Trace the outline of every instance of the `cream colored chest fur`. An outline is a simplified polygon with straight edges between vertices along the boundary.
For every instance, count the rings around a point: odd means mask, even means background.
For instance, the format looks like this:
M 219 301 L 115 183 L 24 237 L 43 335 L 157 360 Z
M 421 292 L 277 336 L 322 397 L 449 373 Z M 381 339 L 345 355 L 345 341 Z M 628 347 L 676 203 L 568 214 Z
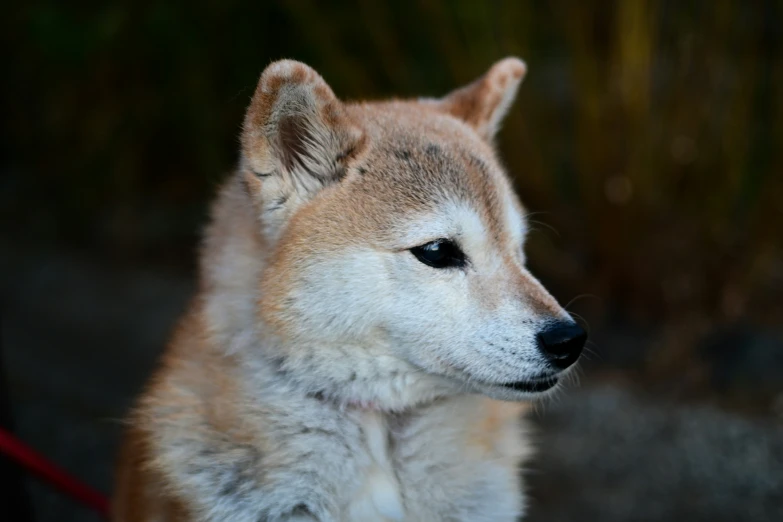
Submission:
M 359 522 L 368 520 L 389 521 L 405 520 L 405 511 L 401 496 L 402 490 L 394 469 L 393 457 L 391 453 L 388 427 L 382 414 L 374 411 L 357 411 L 356 416 L 366 441 L 364 449 L 367 454 L 369 465 L 360 470 L 361 478 L 358 490 L 349 495 L 350 499 L 346 511 L 346 520 Z
M 436 406 L 412 417 L 387 415 L 367 410 L 358 410 L 352 414 L 363 434 L 361 452 L 365 453 L 367 465 L 358 470 L 360 485 L 346 494 L 343 521 L 359 521 L 514 520 L 523 513 L 519 466 L 528 449 L 517 417 L 498 417 L 496 412 L 480 411 L 481 406 L 498 407 L 483 398 L 467 397 L 453 403 Z

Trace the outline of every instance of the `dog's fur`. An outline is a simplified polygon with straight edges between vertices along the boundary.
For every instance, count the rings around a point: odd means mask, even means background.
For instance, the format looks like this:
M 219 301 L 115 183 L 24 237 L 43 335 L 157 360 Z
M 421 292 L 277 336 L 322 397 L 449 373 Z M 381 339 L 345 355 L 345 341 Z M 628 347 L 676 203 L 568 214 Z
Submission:
M 570 321 L 563 309 L 524 267 L 525 218 L 491 142 L 525 72 L 524 62 L 510 57 L 495 64 L 483 77 L 443 98 L 365 103 L 341 103 L 317 72 L 296 61 L 276 61 L 263 72 L 244 121 L 239 168 L 221 189 L 203 245 L 199 294 L 178 327 L 158 371 L 133 414 L 121 458 L 113 508 L 116 522 L 182 521 L 513 521 L 525 510 L 518 466 L 529 453 L 521 418 L 525 401 L 535 397 L 502 384 L 556 375 L 536 346 L 536 332 L 554 319 Z M 436 269 L 419 262 L 409 249 L 440 238 L 451 238 L 465 253 L 469 262 L 462 268 Z

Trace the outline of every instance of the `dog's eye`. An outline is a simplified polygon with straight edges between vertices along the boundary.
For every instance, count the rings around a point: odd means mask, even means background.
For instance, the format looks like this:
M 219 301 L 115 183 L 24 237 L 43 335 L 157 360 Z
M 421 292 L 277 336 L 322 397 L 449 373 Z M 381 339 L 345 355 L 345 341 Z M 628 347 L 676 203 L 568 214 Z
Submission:
M 466 256 L 453 241 L 445 239 L 439 239 L 410 249 L 411 253 L 421 262 L 429 266 L 437 268 L 463 267 L 466 263 Z

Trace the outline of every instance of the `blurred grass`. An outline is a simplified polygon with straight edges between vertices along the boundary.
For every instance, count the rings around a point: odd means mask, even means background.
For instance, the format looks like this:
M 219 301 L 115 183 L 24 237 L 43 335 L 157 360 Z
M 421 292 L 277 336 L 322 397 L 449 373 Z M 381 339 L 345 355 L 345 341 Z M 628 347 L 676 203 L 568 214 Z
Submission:
M 782 2 L 596 1 L 592 2 L 438 1 L 380 3 L 368 0 L 323 3 L 312 0 L 189 3 L 167 2 L 110 2 L 80 7 L 61 2 L 32 2 L 9 7 L 1 23 L 3 44 L 8 53 L 2 86 L 4 181 L 0 201 L 5 233 L 27 241 L 56 241 L 116 252 L 129 259 L 151 257 L 191 258 L 195 236 L 215 187 L 235 161 L 238 126 L 261 69 L 275 58 L 294 57 L 316 67 L 342 98 L 437 95 L 473 79 L 504 55 L 520 55 L 531 70 L 499 140 L 504 159 L 533 217 L 558 231 L 533 233 L 528 247 L 534 270 L 563 297 L 584 293 L 599 297 L 573 306 L 598 321 L 618 315 L 646 324 L 665 321 L 673 333 L 651 366 L 670 369 L 683 345 L 720 325 L 746 321 L 776 327 L 783 316 L 783 146 Z

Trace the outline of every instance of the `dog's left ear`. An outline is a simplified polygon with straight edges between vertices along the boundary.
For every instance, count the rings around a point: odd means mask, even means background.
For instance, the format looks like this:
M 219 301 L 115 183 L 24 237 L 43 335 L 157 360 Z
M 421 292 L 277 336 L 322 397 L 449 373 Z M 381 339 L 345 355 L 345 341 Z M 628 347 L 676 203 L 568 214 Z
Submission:
M 360 152 L 365 139 L 363 130 L 352 118 L 346 108 L 319 74 L 307 65 L 291 60 L 282 60 L 270 64 L 263 72 L 245 117 L 241 138 L 242 150 L 239 175 L 264 225 L 264 230 L 268 238 L 275 238 L 299 206 L 315 197 L 324 188 L 339 182 L 345 175 L 349 161 Z
M 298 196 L 305 199 L 333 181 L 339 181 L 344 174 L 345 162 L 356 152 L 363 135 L 362 130 L 351 120 L 344 106 L 321 76 L 305 64 L 291 60 L 280 60 L 269 65 L 262 74 L 245 117 L 242 135 L 242 160 L 244 168 L 261 180 L 267 178 L 277 180 L 276 186 L 284 184 L 299 192 Z M 274 187 L 266 186 L 267 191 Z
M 497 62 L 484 75 L 468 85 L 454 91 L 443 98 L 436 100 L 423 100 L 429 103 L 433 103 L 440 109 L 466 122 L 485 140 L 491 142 L 499 128 L 501 122 L 513 102 L 520 84 L 526 73 L 526 65 L 521 59 L 510 57 Z

